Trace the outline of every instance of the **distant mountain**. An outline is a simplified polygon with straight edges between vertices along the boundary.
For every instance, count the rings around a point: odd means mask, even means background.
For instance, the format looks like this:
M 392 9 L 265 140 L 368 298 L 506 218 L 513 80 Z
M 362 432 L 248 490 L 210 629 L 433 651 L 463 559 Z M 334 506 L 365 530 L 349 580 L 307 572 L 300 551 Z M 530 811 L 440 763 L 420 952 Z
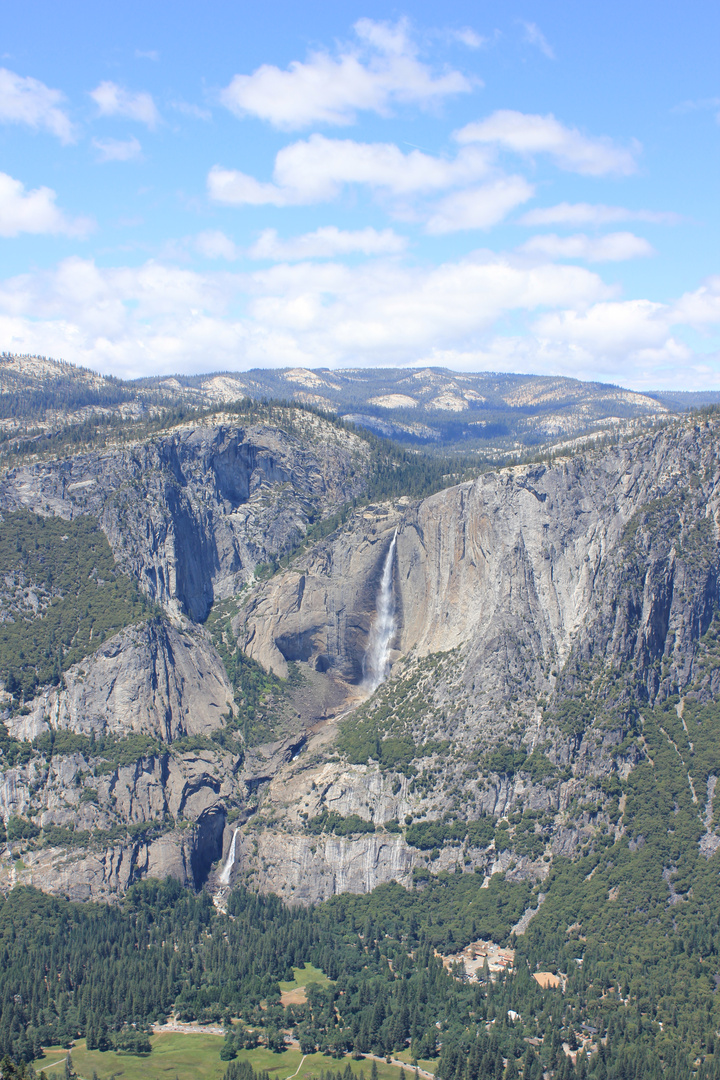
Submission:
M 46 430 L 84 421 L 96 413 L 134 417 L 151 416 L 166 408 L 215 407 L 246 397 L 256 400 L 278 399 L 318 408 L 389 439 L 430 449 L 440 447 L 479 451 L 495 456 L 582 439 L 590 435 L 629 434 L 639 422 L 654 421 L 671 414 L 720 402 L 720 393 L 634 392 L 618 386 L 559 377 L 489 373 L 460 373 L 441 368 L 269 369 L 123 381 L 43 357 L 0 355 L 0 429 L 10 434 L 20 428 Z
M 614 386 L 563 378 L 490 373 L 459 373 L 440 368 L 410 369 L 347 369 L 339 370 L 294 368 L 151 380 L 133 384 L 143 390 L 149 389 L 193 396 L 200 400 L 230 401 L 243 394 L 253 397 L 277 397 L 320 407 L 388 438 L 418 444 L 452 445 L 504 451 L 581 436 L 597 429 L 611 430 L 641 418 L 658 418 L 674 408 L 651 394 L 641 394 Z

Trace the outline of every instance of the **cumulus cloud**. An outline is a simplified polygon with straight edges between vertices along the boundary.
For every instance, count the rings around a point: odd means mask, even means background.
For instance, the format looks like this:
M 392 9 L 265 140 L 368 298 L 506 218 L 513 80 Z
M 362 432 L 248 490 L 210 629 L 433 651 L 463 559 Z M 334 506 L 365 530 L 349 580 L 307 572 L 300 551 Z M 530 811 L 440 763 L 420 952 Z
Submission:
M 640 347 L 659 346 L 665 341 L 669 327 L 669 311 L 666 305 L 648 300 L 638 300 L 601 302 L 593 305 L 586 311 L 568 310 L 543 314 L 533 325 L 534 331 L 542 338 L 575 345 L 604 354 L 635 350 Z
M 77 237 L 85 236 L 92 229 L 92 222 L 86 218 L 70 219 L 56 204 L 56 193 L 48 187 L 41 187 L 27 192 L 21 181 L 17 180 L 5 173 L 0 173 L 0 236 L 15 237 L 22 233 L 37 234 L 60 234 Z
M 684 294 L 672 307 L 672 317 L 675 322 L 688 324 L 698 329 L 702 330 L 715 325 L 720 325 L 720 274 L 710 277 L 698 290 Z
M 519 251 L 529 254 L 554 259 L 580 259 L 593 262 L 621 261 L 653 255 L 654 250 L 647 240 L 629 232 L 617 232 L 598 237 L 589 237 L 583 233 L 564 237 L 553 234 L 538 235 L 533 237 L 520 247 Z
M 549 59 L 554 60 L 555 56 L 554 51 L 538 26 L 534 23 L 520 20 L 525 32 L 524 37 L 525 42 L 536 47 Z
M 29 77 L 23 77 L 5 68 L 0 68 L 0 121 L 7 123 L 20 123 L 36 129 L 43 129 L 54 135 L 66 144 L 75 142 L 75 135 L 73 125 L 62 107 L 65 97 L 60 91 L 48 87 L 39 80 Z
M 520 176 L 508 176 L 482 186 L 453 193 L 440 202 L 427 222 L 426 231 L 431 234 L 442 234 L 470 229 L 487 229 L 499 223 L 517 206 L 529 200 L 534 194 L 534 187 Z
M 0 336 L 6 348 L 58 355 L 93 368 L 125 375 L 282 365 L 409 364 L 425 361 L 481 369 L 568 373 L 591 378 L 603 377 L 628 385 L 657 385 L 662 380 L 688 387 L 699 370 L 698 381 L 708 385 L 708 356 L 695 354 L 682 341 L 679 326 L 710 332 L 720 325 L 720 277 L 670 303 L 614 299 L 612 290 L 591 270 L 573 265 L 540 264 L 483 253 L 435 267 L 408 267 L 394 259 L 380 259 L 350 267 L 333 261 L 278 264 L 249 273 L 202 272 L 150 262 L 138 267 L 103 268 L 81 258 L 66 259 L 55 268 L 0 282 Z M 508 335 L 503 329 L 509 316 L 528 332 Z
M 513 110 L 498 110 L 484 120 L 468 124 L 457 132 L 455 137 L 461 144 L 476 143 L 495 145 L 522 155 L 547 153 L 559 167 L 565 170 L 591 176 L 611 175 L 627 175 L 636 171 L 636 159 L 640 144 L 634 143 L 630 149 L 619 146 L 608 137 L 586 136 L 577 129 L 565 126 L 551 114 L 545 116 L 523 113 Z
M 194 244 L 196 251 L 207 259 L 223 259 L 229 261 L 233 261 L 239 257 L 240 252 L 236 245 L 226 234 L 219 230 L 207 230 L 202 232 L 195 237 Z
M 97 106 L 101 116 L 116 116 L 141 122 L 153 130 L 160 120 L 160 115 L 149 92 L 132 92 L 111 81 L 103 81 L 97 88 L 90 92 L 90 96 Z
M 326 226 L 309 233 L 287 240 L 280 239 L 274 229 L 266 229 L 247 253 L 253 258 L 281 261 L 296 261 L 315 258 L 328 258 L 357 253 L 369 255 L 397 254 L 406 249 L 407 240 L 390 229 L 379 231 L 371 227 L 360 230 L 350 231 L 341 230 L 334 226 Z
M 314 52 L 306 62 L 293 61 L 286 70 L 265 64 L 249 75 L 236 75 L 220 95 L 220 102 L 236 115 L 257 117 L 285 130 L 299 129 L 315 123 L 342 125 L 352 123 L 360 110 L 387 115 L 395 103 L 416 103 L 427 105 L 472 88 L 471 82 L 459 72 L 453 71 L 434 76 L 428 66 L 418 59 L 417 50 L 410 36 L 407 19 L 393 24 L 361 18 L 354 27 L 358 43 L 339 50 L 336 56 L 324 51 Z
M 307 140 L 296 142 L 282 149 L 276 157 L 272 183 L 262 182 L 241 172 L 214 166 L 208 176 L 208 190 L 211 200 L 231 205 L 268 205 L 283 206 L 309 204 L 334 199 L 346 184 L 363 184 L 396 196 L 426 194 L 474 182 L 489 171 L 486 155 L 474 147 L 463 148 L 454 159 L 435 157 L 416 149 L 407 154 L 391 143 L 361 143 L 351 140 L 334 140 L 315 133 Z
M 335 263 L 280 264 L 251 274 L 200 273 L 150 262 L 141 267 L 101 268 L 90 261 L 72 257 L 51 271 L 25 275 L 0 284 L 0 334 L 8 349 L 50 351 L 46 346 L 53 340 L 55 352 L 77 362 L 124 374 L 203 369 L 209 366 L 272 366 L 311 361 L 334 364 L 362 359 L 370 363 L 409 363 L 430 345 L 449 348 L 489 329 L 498 317 L 512 309 L 531 311 L 545 307 L 586 305 L 608 292 L 596 275 L 577 267 L 520 267 L 502 259 L 471 259 L 427 269 L 408 269 L 387 260 L 352 268 Z
M 123 162 L 137 159 L 142 156 L 142 148 L 140 143 L 134 136 L 126 140 L 120 140 L 112 138 L 93 138 L 92 144 L 98 152 L 98 160 L 102 162 L 119 161 Z
M 597 204 L 579 203 L 573 204 L 564 202 L 554 206 L 532 210 L 523 215 L 519 220 L 520 224 L 529 226 L 560 225 L 576 226 L 581 225 L 594 225 L 599 226 L 629 221 L 641 221 L 650 223 L 671 225 L 677 224 L 682 220 L 680 215 L 672 212 L 663 212 L 644 210 L 633 210 L 622 207 Z
M 673 331 L 684 326 L 701 332 L 720 327 L 720 277 L 713 277 L 696 290 L 685 294 L 673 303 L 662 303 L 641 299 L 622 301 L 601 301 L 582 309 L 559 310 L 542 314 L 530 327 L 539 344 L 552 349 L 556 354 L 574 358 L 582 371 L 592 363 L 599 372 L 616 372 L 615 379 L 626 382 L 634 376 L 636 385 L 657 386 L 660 382 L 684 389 L 689 388 L 688 373 L 697 373 L 696 388 L 707 388 L 709 382 L 719 382 L 720 370 L 707 367 L 707 356 L 696 354 Z

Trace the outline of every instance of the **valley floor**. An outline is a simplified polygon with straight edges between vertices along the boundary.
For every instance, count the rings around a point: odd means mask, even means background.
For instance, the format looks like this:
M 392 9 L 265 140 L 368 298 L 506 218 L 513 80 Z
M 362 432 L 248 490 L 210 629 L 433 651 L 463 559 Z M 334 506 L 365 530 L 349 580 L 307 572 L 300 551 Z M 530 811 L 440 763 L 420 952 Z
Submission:
M 198 1029 L 193 1032 L 177 1032 L 151 1035 L 152 1053 L 142 1057 L 110 1051 L 87 1050 L 85 1040 L 78 1040 L 69 1051 L 60 1047 L 47 1047 L 43 1058 L 33 1063 L 37 1072 L 44 1071 L 49 1080 L 63 1076 L 67 1054 L 71 1055 L 73 1068 L 80 1080 L 90 1080 L 95 1071 L 99 1080 L 208 1080 L 222 1080 L 228 1064 L 219 1058 L 224 1037 Z M 280 1055 L 261 1047 L 255 1050 L 241 1052 L 236 1060 L 248 1060 L 255 1072 L 267 1071 L 273 1080 L 310 1080 L 319 1076 L 322 1071 L 344 1072 L 349 1063 L 356 1080 L 369 1080 L 373 1057 L 355 1061 L 348 1055 L 338 1060 L 320 1053 L 303 1056 L 298 1048 L 290 1048 Z M 395 1057 L 393 1065 L 376 1056 L 378 1080 L 400 1080 L 400 1068 L 405 1057 L 407 1080 L 414 1076 L 408 1053 Z M 420 1077 L 432 1077 L 438 1062 L 419 1062 Z

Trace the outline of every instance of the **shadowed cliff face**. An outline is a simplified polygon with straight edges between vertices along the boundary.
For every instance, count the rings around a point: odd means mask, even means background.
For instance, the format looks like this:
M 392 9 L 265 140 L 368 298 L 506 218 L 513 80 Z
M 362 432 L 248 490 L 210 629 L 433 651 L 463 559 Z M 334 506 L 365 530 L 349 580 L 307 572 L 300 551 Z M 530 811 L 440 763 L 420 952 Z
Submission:
M 23 508 L 68 519 L 81 512 L 97 516 L 122 570 L 137 578 L 147 594 L 175 613 L 184 613 L 196 622 L 204 620 L 214 600 L 231 596 L 252 579 L 255 565 L 288 548 L 302 536 L 311 518 L 329 513 L 363 489 L 362 467 L 368 455 L 368 444 L 348 432 L 340 431 L 312 414 L 295 414 L 293 432 L 260 424 L 241 427 L 233 423 L 189 426 L 127 448 L 77 454 L 67 459 L 14 468 L 0 481 L 0 510 Z

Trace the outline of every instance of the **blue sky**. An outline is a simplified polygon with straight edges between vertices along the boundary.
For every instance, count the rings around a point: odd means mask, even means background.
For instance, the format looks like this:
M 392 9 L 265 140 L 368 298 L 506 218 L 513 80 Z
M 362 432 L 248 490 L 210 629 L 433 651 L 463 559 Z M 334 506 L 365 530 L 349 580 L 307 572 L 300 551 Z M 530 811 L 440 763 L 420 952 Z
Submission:
M 54 356 L 122 376 L 279 366 L 442 365 L 457 369 L 566 374 L 644 388 L 702 389 L 720 387 L 720 66 L 720 8 L 715 3 L 470 3 L 389 5 L 248 3 L 26 3 L 4 9 L 0 56 L 0 349 Z

